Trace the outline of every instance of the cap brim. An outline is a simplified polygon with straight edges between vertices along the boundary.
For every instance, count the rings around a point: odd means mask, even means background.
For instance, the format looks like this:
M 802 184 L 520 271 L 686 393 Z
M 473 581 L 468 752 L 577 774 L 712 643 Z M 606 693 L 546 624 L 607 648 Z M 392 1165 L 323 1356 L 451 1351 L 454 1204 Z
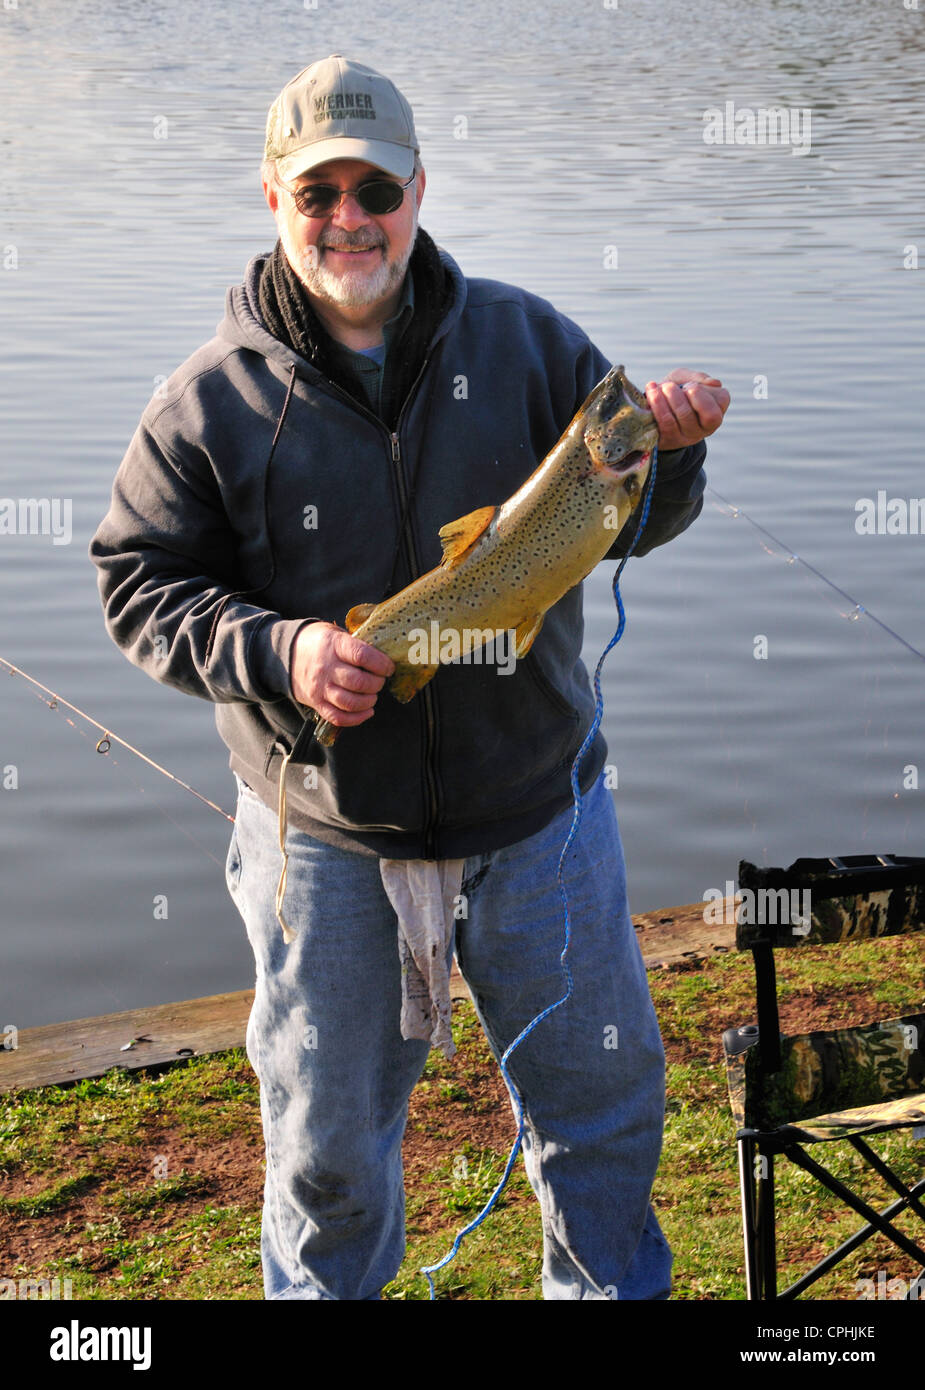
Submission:
M 296 151 L 278 159 L 278 167 L 281 177 L 287 181 L 319 165 L 335 159 L 354 159 L 369 163 L 402 180 L 410 179 L 414 165 L 414 151 L 407 147 L 388 142 L 370 141 L 355 137 L 338 136 L 326 140 L 311 143 Z

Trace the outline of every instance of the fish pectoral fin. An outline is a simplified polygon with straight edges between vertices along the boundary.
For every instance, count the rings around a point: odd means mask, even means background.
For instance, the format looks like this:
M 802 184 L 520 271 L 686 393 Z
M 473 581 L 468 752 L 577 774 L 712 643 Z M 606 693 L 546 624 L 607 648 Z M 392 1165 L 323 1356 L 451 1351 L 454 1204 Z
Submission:
M 442 565 L 447 568 L 453 568 L 461 562 L 465 554 L 489 526 L 497 511 L 496 506 L 487 506 L 478 509 L 460 518 L 441 527 L 438 533 L 443 550 Z
M 528 653 L 543 624 L 545 614 L 541 613 L 526 620 L 515 629 L 515 656 L 519 659 Z
M 345 625 L 349 633 L 353 633 L 356 629 L 362 625 L 378 605 L 371 603 L 365 603 L 356 605 L 350 609 L 345 618 Z
M 432 679 L 439 667 L 438 665 L 414 664 L 403 662 L 396 662 L 396 669 L 388 683 L 390 691 L 395 698 L 403 703 L 407 703 Z

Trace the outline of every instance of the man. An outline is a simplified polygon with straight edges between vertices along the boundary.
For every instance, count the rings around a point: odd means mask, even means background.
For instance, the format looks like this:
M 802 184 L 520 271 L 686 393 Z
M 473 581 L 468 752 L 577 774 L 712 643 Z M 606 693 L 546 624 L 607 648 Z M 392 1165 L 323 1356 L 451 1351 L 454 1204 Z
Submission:
M 496 1057 L 562 990 L 563 916 L 555 869 L 572 817 L 569 767 L 592 719 L 593 699 L 581 660 L 581 586 L 554 605 L 532 649 L 507 676 L 488 665 L 446 665 L 409 705 L 379 695 L 393 663 L 340 626 L 350 606 L 382 600 L 440 561 L 439 526 L 511 495 L 555 442 L 609 365 L 578 327 L 542 300 L 499 282 L 472 280 L 416 226 L 425 184 L 410 107 L 389 80 L 336 54 L 298 73 L 270 109 L 262 177 L 280 240 L 229 294 L 219 334 L 170 377 L 166 398 L 149 404 L 115 481 L 112 504 L 92 543 L 109 632 L 131 660 L 160 680 L 213 702 L 240 792 L 227 878 L 254 949 L 258 976 L 246 1047 L 260 1081 L 267 1164 L 261 1251 L 268 1299 L 377 1299 L 404 1255 L 401 1143 L 409 1096 L 446 1016 L 440 973 L 454 947 Z M 584 819 L 567 864 L 574 994 L 517 1048 L 508 1065 L 527 1112 L 523 1156 L 543 1214 L 545 1298 L 667 1298 L 671 1256 L 648 1201 L 661 1141 L 664 1066 L 660 1038 L 627 908 L 624 867 L 612 801 L 602 782 L 606 745 L 598 734 L 583 765 Z M 681 368 L 646 392 L 660 430 L 658 478 L 640 555 L 680 533 L 701 510 L 703 437 L 719 427 L 729 398 L 715 378 Z M 330 749 L 311 739 L 310 709 L 341 730 Z M 279 901 L 278 798 L 289 862 Z M 418 929 L 430 932 L 432 973 L 413 943 Z M 608 558 L 626 553 L 636 521 L 625 526 Z

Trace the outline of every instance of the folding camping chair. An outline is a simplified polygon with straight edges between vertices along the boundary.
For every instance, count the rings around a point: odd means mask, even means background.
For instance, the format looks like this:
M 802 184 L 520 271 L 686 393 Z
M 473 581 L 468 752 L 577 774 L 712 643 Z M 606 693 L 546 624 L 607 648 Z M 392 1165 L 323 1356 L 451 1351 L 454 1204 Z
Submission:
M 732 1113 L 736 1121 L 748 1300 L 793 1299 L 878 1231 L 925 1269 L 925 1250 L 894 1225 L 892 1219 L 907 1207 L 925 1222 L 925 1207 L 920 1199 L 925 1178 L 909 1188 L 861 1136 L 925 1125 L 925 1011 L 872 1024 L 791 1036 L 780 1034 L 773 949 L 884 937 L 925 930 L 925 858 L 855 856 L 842 859 L 798 859 L 787 869 L 760 869 L 744 861 L 739 864 L 739 888 L 743 900 L 737 912 L 736 947 L 753 953 L 758 1023 L 725 1030 L 723 1041 Z M 774 1167 L 778 1154 L 797 1164 L 864 1218 L 864 1226 L 783 1291 L 777 1291 Z M 845 1140 L 899 1197 L 878 1212 L 805 1151 L 805 1146 Z

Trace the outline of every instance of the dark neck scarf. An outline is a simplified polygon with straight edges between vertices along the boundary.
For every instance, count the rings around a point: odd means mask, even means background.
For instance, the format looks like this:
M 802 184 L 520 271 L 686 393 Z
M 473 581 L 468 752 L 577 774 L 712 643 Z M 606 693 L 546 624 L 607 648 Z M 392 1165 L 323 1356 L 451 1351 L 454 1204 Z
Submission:
M 329 379 L 364 405 L 358 385 L 339 362 L 335 343 L 321 323 L 311 304 L 310 297 L 291 267 L 279 240 L 262 269 L 258 290 L 259 308 L 268 331 L 311 363 Z M 386 424 L 393 427 L 399 411 L 422 367 L 431 337 L 453 300 L 453 281 L 440 260 L 435 243 L 423 229 L 419 228 L 409 265 L 414 287 L 414 312 L 406 330 L 390 352 L 390 376 L 394 385 Z

